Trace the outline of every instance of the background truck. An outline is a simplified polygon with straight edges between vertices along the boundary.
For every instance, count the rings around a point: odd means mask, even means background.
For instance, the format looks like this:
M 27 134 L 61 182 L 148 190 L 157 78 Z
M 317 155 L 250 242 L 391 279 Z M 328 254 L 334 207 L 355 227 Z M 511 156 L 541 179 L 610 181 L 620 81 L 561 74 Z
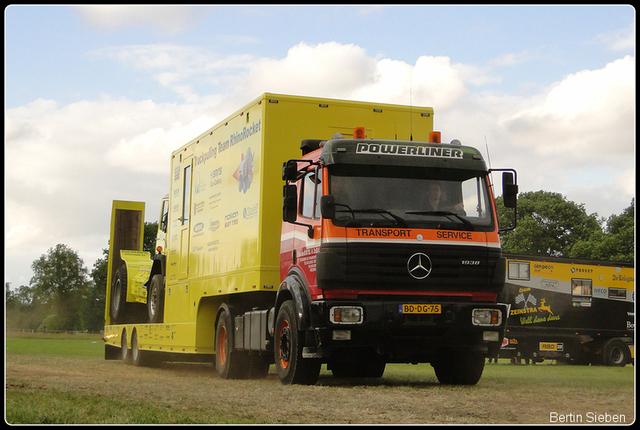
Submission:
M 114 201 L 109 259 L 105 335 L 107 359 L 121 358 L 140 365 L 152 360 L 214 359 L 217 372 L 224 378 L 263 377 L 273 362 L 282 383 L 314 384 L 324 362 L 335 376 L 381 377 L 388 362 L 431 363 L 441 383 L 475 384 L 481 376 L 485 357 L 498 351 L 504 335 L 508 306 L 496 302 L 504 283 L 505 261 L 501 254 L 492 186 L 487 168 L 479 152 L 456 141 L 444 145 L 433 131 L 433 109 L 427 108 L 265 94 L 171 154 L 170 190 L 160 215 L 159 253 L 151 257 L 141 251 L 144 203 Z M 517 189 L 513 171 L 504 171 L 503 184 L 506 206 L 515 208 Z
M 504 344 L 498 356 L 518 362 L 522 360 L 540 362 L 547 358 L 574 364 L 601 364 L 611 366 L 623 366 L 632 362 L 634 354 L 634 314 L 635 296 L 634 264 L 629 263 L 515 255 L 507 255 L 507 277 L 503 300 L 511 305 Z

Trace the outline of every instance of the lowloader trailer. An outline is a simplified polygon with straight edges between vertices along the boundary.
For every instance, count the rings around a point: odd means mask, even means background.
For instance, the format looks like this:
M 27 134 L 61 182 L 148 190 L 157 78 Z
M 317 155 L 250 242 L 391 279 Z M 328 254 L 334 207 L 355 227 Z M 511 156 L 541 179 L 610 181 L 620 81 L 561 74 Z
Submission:
M 143 364 L 152 359 L 172 360 L 211 359 L 222 378 L 264 377 L 273 363 L 283 384 L 314 384 L 324 363 L 336 377 L 381 377 L 387 363 L 431 363 L 441 384 L 476 384 L 482 374 L 485 358 L 500 350 L 509 308 L 496 300 L 504 285 L 505 259 L 502 255 L 490 172 L 478 150 L 455 141 L 444 145 L 433 128 L 433 108 L 278 95 L 266 93 L 171 154 L 170 188 L 160 215 L 157 255 L 141 252 L 145 203 L 114 201 L 105 318 L 105 357 Z M 515 210 L 517 189 L 514 170 L 502 169 L 505 204 Z

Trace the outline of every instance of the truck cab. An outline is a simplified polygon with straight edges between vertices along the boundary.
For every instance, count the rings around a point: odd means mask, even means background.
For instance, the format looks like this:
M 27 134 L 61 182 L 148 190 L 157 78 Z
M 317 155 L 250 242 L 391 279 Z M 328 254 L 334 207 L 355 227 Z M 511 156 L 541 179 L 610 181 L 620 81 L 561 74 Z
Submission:
M 281 274 L 286 285 L 299 285 L 303 305 L 299 325 L 303 332 L 303 356 L 326 362 L 335 375 L 361 373 L 365 376 L 379 376 L 386 362 L 431 362 L 442 382 L 476 383 L 481 375 L 485 357 L 498 350 L 502 342 L 508 313 L 506 305 L 495 303 L 504 285 L 505 261 L 501 254 L 493 194 L 488 170 L 479 152 L 456 141 L 452 144 L 336 138 L 323 142 L 303 141 L 304 158 L 285 163 L 282 174 L 285 179 L 281 260 Z M 515 194 L 517 190 L 509 173 L 505 176 L 506 194 Z M 276 367 L 279 328 L 276 324 Z

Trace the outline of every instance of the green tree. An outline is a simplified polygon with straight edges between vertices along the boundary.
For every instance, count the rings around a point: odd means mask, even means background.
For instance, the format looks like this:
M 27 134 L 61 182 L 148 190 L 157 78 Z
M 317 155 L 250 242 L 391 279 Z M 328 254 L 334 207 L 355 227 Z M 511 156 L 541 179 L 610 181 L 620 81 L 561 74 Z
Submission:
M 156 239 L 158 227 L 158 222 L 145 222 L 144 228 L 143 245 L 143 251 L 151 252 L 151 255 L 154 255 L 156 251 L 155 252 Z
M 604 231 L 595 234 L 587 240 L 578 242 L 573 248 L 571 257 L 601 260 L 608 260 L 626 262 L 633 262 L 635 254 L 634 231 L 634 200 L 632 200 L 631 205 L 627 208 L 619 215 L 612 215 L 607 221 Z
M 87 290 L 85 305 L 83 307 L 85 325 L 86 329 L 95 332 L 104 329 L 105 298 L 108 261 L 108 249 L 103 249 L 103 257 L 96 261 L 91 272 L 91 277 L 93 281 L 89 286 Z
M 32 268 L 34 275 L 31 280 L 31 286 L 34 290 L 34 297 L 47 306 L 49 311 L 49 329 L 72 330 L 84 330 L 83 316 L 81 310 L 89 282 L 87 278 L 87 270 L 82 260 L 75 251 L 63 244 L 58 244 L 32 263 Z
M 517 218 L 517 225 L 516 230 L 502 234 L 502 246 L 504 252 L 540 256 L 570 257 L 579 258 L 573 250 L 576 245 L 602 233 L 601 223 L 598 219 L 597 214 L 587 215 L 583 205 L 579 205 L 565 199 L 561 194 L 543 191 L 521 193 L 518 197 Z M 498 198 L 498 212 L 501 225 L 510 225 L 508 220 L 513 210 L 504 208 L 502 200 Z
M 14 291 L 11 288 L 10 282 L 6 282 L 5 317 L 6 328 L 33 329 L 37 329 L 41 324 L 44 317 L 43 306 L 34 296 L 34 289 L 23 285 Z
M 610 239 L 609 249 L 611 250 L 609 254 L 611 260 L 615 260 L 629 262 L 633 262 L 635 258 L 635 199 L 632 199 L 630 206 L 624 210 L 622 214 L 618 215 L 612 215 L 607 222 L 606 232 Z

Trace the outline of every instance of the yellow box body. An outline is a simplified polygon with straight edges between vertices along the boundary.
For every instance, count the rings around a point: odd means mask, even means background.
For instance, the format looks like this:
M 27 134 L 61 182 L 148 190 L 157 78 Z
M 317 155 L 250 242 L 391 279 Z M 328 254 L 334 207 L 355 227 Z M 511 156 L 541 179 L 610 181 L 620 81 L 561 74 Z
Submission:
M 305 139 L 330 139 L 336 132 L 352 138 L 354 127 L 365 127 L 366 138 L 427 141 L 433 128 L 433 108 L 416 107 L 281 95 L 266 93 L 172 153 L 171 160 L 168 229 L 166 237 L 166 275 L 164 324 L 146 324 L 105 326 L 105 337 L 110 344 L 120 346 L 119 336 L 124 326 L 129 333 L 136 328 L 140 348 L 171 350 L 179 352 L 213 353 L 215 315 L 228 295 L 264 291 L 277 291 L 280 281 L 280 244 L 282 217 L 282 165 L 287 160 L 301 158 L 300 142 Z

